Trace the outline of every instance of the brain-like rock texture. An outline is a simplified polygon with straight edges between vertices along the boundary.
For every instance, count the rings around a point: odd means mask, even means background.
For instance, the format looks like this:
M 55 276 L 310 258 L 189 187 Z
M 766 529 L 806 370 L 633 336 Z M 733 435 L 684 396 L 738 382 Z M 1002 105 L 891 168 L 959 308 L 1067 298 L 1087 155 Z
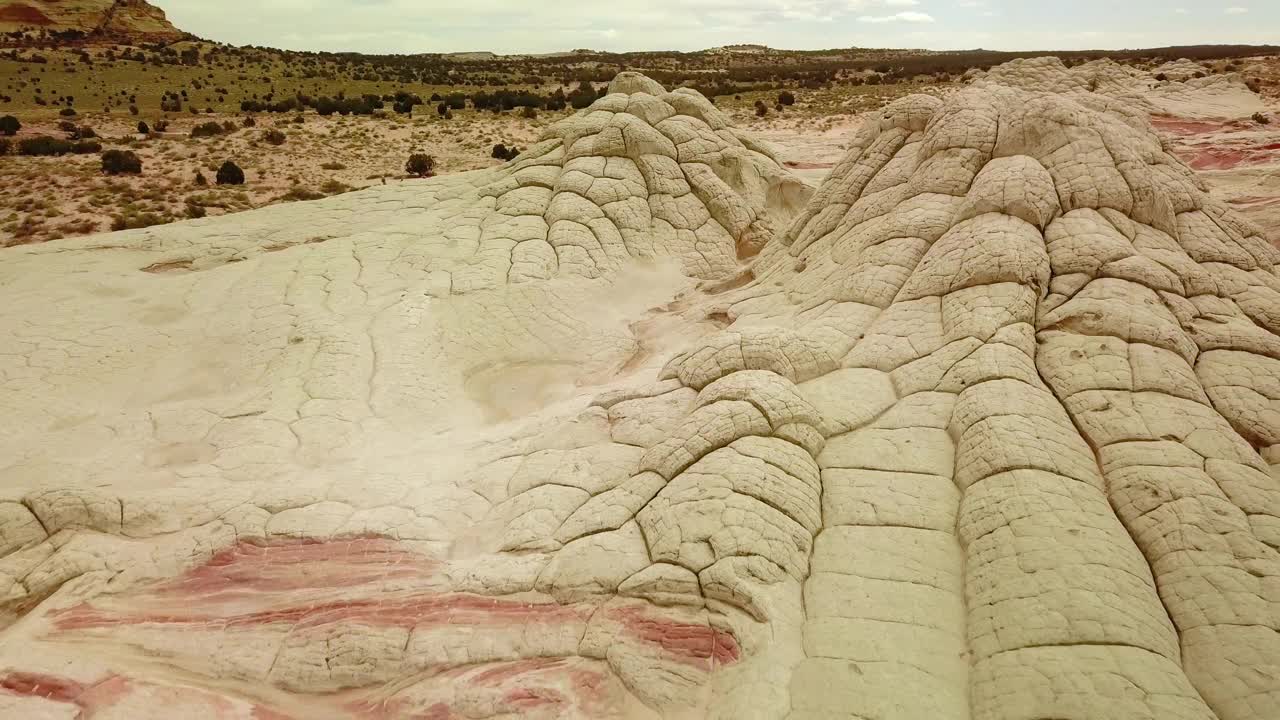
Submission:
M 909 96 L 868 120 L 824 185 L 812 194 L 699 96 L 626 75 L 595 106 L 556 125 L 540 144 L 506 167 L 219 219 L 4 251 L 0 259 L 2 427 L 0 448 L 0 717 L 491 718 L 1263 719 L 1280 704 L 1280 255 L 1253 227 L 1210 199 L 1192 171 L 1165 151 L 1145 119 L 1059 95 L 986 85 L 943 99 Z
M 1202 66 L 1187 60 L 1179 60 L 1146 72 L 1105 58 L 1068 67 L 1056 56 L 1011 60 L 986 72 L 975 71 L 969 76 L 980 86 L 1006 86 L 1039 93 L 1070 94 L 1078 101 L 1095 106 L 1105 104 L 1111 107 L 1184 117 L 1222 117 L 1247 116 L 1265 109 L 1262 101 L 1237 74 L 1206 75 Z

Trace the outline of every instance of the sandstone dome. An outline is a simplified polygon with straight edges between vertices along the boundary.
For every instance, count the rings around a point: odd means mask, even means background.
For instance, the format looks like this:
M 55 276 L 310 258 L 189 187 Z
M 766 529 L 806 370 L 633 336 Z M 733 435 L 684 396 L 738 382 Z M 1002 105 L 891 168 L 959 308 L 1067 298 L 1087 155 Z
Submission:
M 268 718 L 1109 718 L 1254 720 L 1280 706 L 1280 255 L 1251 225 L 1209 198 L 1195 174 L 1167 153 L 1144 119 L 1077 96 L 988 84 L 946 97 L 908 96 L 868 120 L 823 186 L 813 193 L 699 95 L 628 74 L 592 107 L 554 126 L 539 144 L 505 167 L 227 217 L 0 251 L 0 398 L 0 716 Z
M 1114 108 L 1191 118 L 1246 116 L 1266 109 L 1260 97 L 1250 89 L 1238 74 L 1194 76 L 1204 68 L 1187 60 L 1180 60 L 1149 71 L 1127 66 L 1105 58 L 1068 67 L 1058 58 L 1050 56 L 1014 60 L 995 67 L 987 72 L 972 72 L 966 76 L 979 87 L 1006 86 L 1038 93 L 1070 94 L 1079 102 L 1089 104 L 1108 103 Z

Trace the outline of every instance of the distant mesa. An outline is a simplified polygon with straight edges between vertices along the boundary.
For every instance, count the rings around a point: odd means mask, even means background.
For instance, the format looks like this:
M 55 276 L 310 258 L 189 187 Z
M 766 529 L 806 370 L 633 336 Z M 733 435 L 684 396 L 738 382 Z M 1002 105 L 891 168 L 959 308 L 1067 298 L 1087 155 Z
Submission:
M 710 53 L 731 54 L 764 54 L 772 51 L 767 45 L 753 44 L 735 44 L 718 47 L 708 49 L 706 52 Z
M 473 52 L 463 52 L 447 53 L 442 56 L 450 60 L 461 61 L 485 61 L 497 59 L 499 56 L 495 53 L 488 51 L 475 51 Z
M 168 21 L 164 11 L 143 0 L 0 0 L 0 33 L 28 31 L 45 31 L 59 33 L 83 33 L 87 38 L 150 42 L 175 42 L 188 36 Z

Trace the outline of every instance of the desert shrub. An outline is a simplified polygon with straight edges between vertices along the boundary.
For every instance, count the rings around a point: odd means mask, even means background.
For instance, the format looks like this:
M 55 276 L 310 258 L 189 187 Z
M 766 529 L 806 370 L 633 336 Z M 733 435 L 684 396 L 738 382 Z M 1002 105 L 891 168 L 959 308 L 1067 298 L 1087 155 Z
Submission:
M 12 147 L 12 143 L 9 139 L 5 138 L 0 138 L 0 156 L 7 155 L 10 153 Z
M 142 170 L 142 163 L 140 159 L 134 152 L 113 149 L 102 153 L 102 171 L 108 175 L 129 174 L 140 174 Z
M 874 86 L 883 84 L 883 77 L 878 74 L 872 74 L 864 79 L 865 84 Z
M 64 132 L 71 133 L 76 132 L 77 128 L 75 123 L 68 120 L 63 120 L 58 123 L 58 129 Z
M 320 199 L 325 197 L 324 193 L 319 192 L 300 186 L 295 186 L 279 198 L 283 201 L 289 202 L 296 201 L 307 201 Z
M 1270 119 L 1261 112 L 1257 112 L 1252 115 L 1252 119 L 1259 124 L 1266 125 L 1270 123 Z
M 198 125 L 192 128 L 190 132 L 190 137 L 195 138 L 217 136 L 223 134 L 224 128 L 216 122 L 210 121 Z
M 0 135 L 7 136 L 14 136 L 20 130 L 22 126 L 18 119 L 11 115 L 0 117 Z
M 493 146 L 491 153 L 492 158 L 504 160 L 508 159 L 507 156 L 507 149 L 505 145 L 500 143 Z
M 140 110 L 136 105 L 129 105 L 129 111 L 131 115 L 135 116 L 139 114 Z
M 68 107 L 60 110 L 59 115 L 65 117 L 72 117 L 77 115 L 77 112 L 74 108 Z
M 434 174 L 434 160 L 431 156 L 420 153 L 415 153 L 410 156 L 406 164 L 406 173 L 412 176 L 419 177 L 432 177 Z
M 196 186 L 201 187 L 207 187 L 208 181 L 205 175 L 200 171 L 198 171 L 195 177 L 194 181 Z
M 783 91 L 778 95 L 777 104 L 783 106 L 791 106 L 795 104 L 795 98 L 794 94 L 788 91 Z
M 169 126 L 169 121 L 161 119 L 163 120 L 158 120 L 154 123 L 153 127 L 156 132 L 166 132 Z
M 762 100 L 756 100 L 754 104 L 755 114 L 759 117 L 765 117 L 769 111 L 767 107 Z
M 116 231 L 131 229 L 139 229 L 159 225 L 166 224 L 172 221 L 172 218 L 149 212 L 133 214 L 121 216 L 115 216 L 112 221 L 111 230 Z
M 102 151 L 102 143 L 91 140 L 81 140 L 73 143 L 71 149 L 72 153 L 81 155 L 98 153 Z
M 350 191 L 352 187 L 333 179 L 328 179 L 320 187 L 320 191 L 327 195 L 331 195 L 344 193 Z
M 137 126 L 137 133 L 145 135 L 150 134 L 150 128 L 145 121 L 140 121 Z
M 235 123 L 228 120 L 222 123 L 222 128 L 224 133 L 232 133 L 236 131 L 238 127 Z
M 1252 92 L 1260 94 L 1261 92 L 1261 84 L 1259 80 L 1255 78 L 1246 81 L 1246 87 Z
M 331 162 L 322 163 L 320 167 L 326 170 L 342 170 L 347 169 L 345 165 L 339 162 Z
M 199 204 L 188 200 L 185 204 L 184 212 L 187 217 L 193 219 L 197 219 L 205 217 L 208 214 L 206 208 Z
M 242 185 L 245 181 L 245 176 L 243 171 L 237 164 L 228 159 L 218 170 L 216 176 L 216 181 L 218 185 Z
M 286 141 L 286 134 L 279 130 L 273 128 L 264 133 L 263 138 L 268 144 L 275 146 L 283 145 Z
M 246 116 L 242 122 L 243 127 L 247 128 L 251 128 L 256 126 L 256 119 L 251 116 Z
M 570 106 L 575 109 L 583 109 L 591 105 L 599 96 L 590 84 L 584 81 L 579 84 L 578 88 L 568 95 L 567 99 Z
M 20 141 L 18 145 L 18 151 L 20 155 L 29 156 L 55 156 L 62 155 L 72 152 L 73 145 L 70 141 L 46 136 L 39 136 L 34 138 L 27 138 Z
M 532 120 L 538 118 L 538 113 L 536 108 L 525 106 L 521 111 L 521 117 Z
M 1154 80 L 1162 82 L 1168 81 L 1168 76 L 1164 73 L 1159 73 L 1154 76 Z

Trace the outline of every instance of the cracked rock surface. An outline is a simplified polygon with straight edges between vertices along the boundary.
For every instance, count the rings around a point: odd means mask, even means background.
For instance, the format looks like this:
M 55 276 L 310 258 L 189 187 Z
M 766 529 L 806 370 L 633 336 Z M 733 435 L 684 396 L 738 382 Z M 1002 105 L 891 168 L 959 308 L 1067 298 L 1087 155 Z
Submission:
M 625 73 L 595 106 L 554 126 L 543 141 L 506 167 L 221 218 L 4 251 L 0 256 L 0 470 L 0 718 L 748 718 L 1265 720 L 1280 706 L 1280 253 L 1250 224 L 1210 198 L 1194 172 L 1164 149 L 1144 117 L 1066 95 L 987 84 L 945 98 L 908 96 L 868 122 L 815 193 L 698 95 Z

